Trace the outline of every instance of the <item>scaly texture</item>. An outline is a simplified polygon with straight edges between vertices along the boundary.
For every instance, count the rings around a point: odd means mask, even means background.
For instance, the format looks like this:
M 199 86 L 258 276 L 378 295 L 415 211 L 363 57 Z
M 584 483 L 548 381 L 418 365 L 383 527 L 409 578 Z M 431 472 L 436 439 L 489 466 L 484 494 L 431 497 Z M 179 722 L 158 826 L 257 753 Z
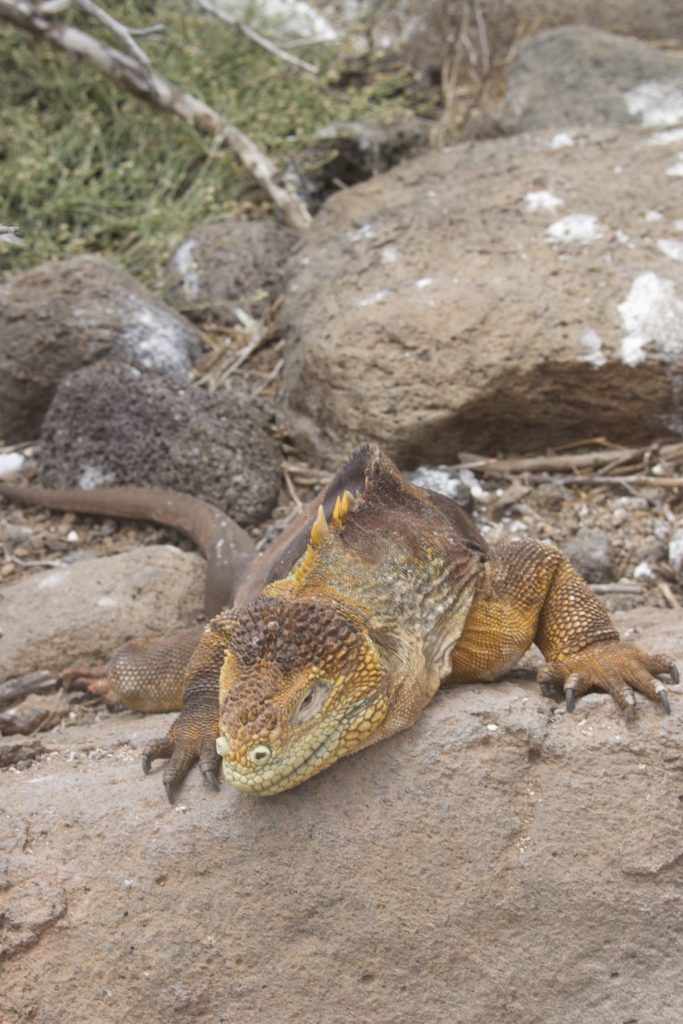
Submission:
M 163 777 L 170 798 L 195 761 L 212 785 L 221 760 L 226 780 L 246 792 L 267 796 L 297 785 L 340 758 L 412 725 L 442 683 L 493 679 L 511 668 L 534 642 L 548 661 L 538 674 L 543 691 L 562 687 L 570 711 L 576 698 L 594 687 L 609 692 L 628 717 L 634 712 L 636 690 L 669 708 L 664 684 L 654 676 L 666 673 L 677 683 L 677 670 L 668 655 L 651 656 L 621 641 L 604 607 L 556 547 L 530 540 L 489 548 L 465 513 L 449 499 L 406 483 L 394 465 L 375 448 L 366 445 L 351 456 L 317 502 L 305 509 L 296 523 L 229 588 L 236 592 L 235 606 L 220 613 L 204 629 L 194 649 L 191 634 L 156 642 L 148 657 L 145 647 L 119 651 L 110 665 L 111 682 L 130 706 L 140 706 L 148 682 L 177 694 L 184 691 L 183 708 L 169 735 L 148 745 L 142 762 L 146 772 L 155 758 L 168 758 Z

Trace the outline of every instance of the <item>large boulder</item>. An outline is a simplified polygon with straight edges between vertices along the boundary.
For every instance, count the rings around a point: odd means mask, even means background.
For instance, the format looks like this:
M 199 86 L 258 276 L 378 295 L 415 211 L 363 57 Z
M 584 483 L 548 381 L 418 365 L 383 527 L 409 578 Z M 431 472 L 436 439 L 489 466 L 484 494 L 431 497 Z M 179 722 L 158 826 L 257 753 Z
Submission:
M 170 303 L 194 320 L 212 320 L 221 324 L 235 323 L 237 306 L 253 316 L 260 316 L 282 290 L 284 266 L 291 249 L 299 237 L 298 233 L 272 220 L 241 221 L 237 220 L 223 220 L 196 228 L 181 243 L 172 255 L 165 272 L 165 290 Z
M 218 795 L 203 787 L 196 770 L 173 808 L 166 801 L 158 768 L 143 779 L 139 765 L 141 745 L 166 731 L 173 716 L 108 716 L 107 720 L 41 735 L 41 745 L 0 738 L 0 761 L 18 756 L 21 767 L 0 772 L 0 836 L 0 911 L 2 915 L 3 1021 L 13 1024 L 168 1022 L 276 1024 L 419 1021 L 423 1024 L 576 1024 L 680 1024 L 682 987 L 683 833 L 681 826 L 683 698 L 672 690 L 673 715 L 643 701 L 635 722 L 628 726 L 607 696 L 585 697 L 571 716 L 540 696 L 534 681 L 451 688 L 431 704 L 413 729 L 340 762 L 301 787 L 272 798 L 253 798 L 224 786 Z M 681 612 L 640 610 L 624 622 L 640 623 L 639 643 L 683 657 Z
M 0 438 L 9 443 L 36 437 L 44 414 L 60 380 L 70 372 L 108 356 L 155 371 L 176 380 L 186 380 L 193 361 L 201 352 L 200 339 L 195 329 L 128 274 L 97 257 L 83 256 L 60 262 L 51 262 L 13 276 L 0 287 Z
M 283 421 L 303 451 L 332 466 L 361 440 L 379 441 L 403 466 L 454 461 L 459 451 L 530 450 L 598 434 L 632 443 L 683 430 L 679 383 L 683 357 L 683 241 L 680 202 L 682 165 L 678 132 L 635 129 L 552 133 L 461 144 L 445 152 L 426 155 L 330 199 L 292 262 L 282 318 L 287 337 Z
M 683 120 L 683 55 L 679 52 L 670 52 L 633 39 L 582 26 L 569 26 L 543 32 L 522 41 L 507 71 L 507 89 L 495 126 L 506 131 L 525 131 L 574 125 L 626 124 L 635 122 L 664 128 Z
M 43 423 L 39 461 L 42 484 L 52 488 L 133 485 L 172 489 L 208 499 L 245 526 L 265 519 L 277 500 L 280 482 L 280 452 L 269 428 L 269 415 L 256 404 L 235 392 L 221 391 L 210 394 L 194 385 L 179 386 L 130 366 L 106 360 L 67 376 L 59 386 Z

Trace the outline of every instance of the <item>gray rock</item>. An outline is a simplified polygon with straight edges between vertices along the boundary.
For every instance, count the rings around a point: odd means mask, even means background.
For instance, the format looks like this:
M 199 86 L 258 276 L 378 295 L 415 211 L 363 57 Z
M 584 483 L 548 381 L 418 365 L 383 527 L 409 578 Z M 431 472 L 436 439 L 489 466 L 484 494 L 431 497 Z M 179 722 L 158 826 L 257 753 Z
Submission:
M 539 510 L 547 512 L 558 512 L 566 502 L 572 500 L 572 493 L 568 488 L 556 481 L 551 480 L 539 484 L 534 487 L 533 492 L 534 504 Z
M 160 1021 L 301 1024 L 386 1024 L 414 1020 L 427 1024 L 624 1024 L 679 1024 L 683 909 L 681 805 L 683 697 L 672 689 L 672 716 L 642 700 L 636 721 L 628 727 L 607 696 L 583 697 L 573 715 L 557 712 L 531 681 L 450 688 L 433 702 L 413 729 L 343 761 L 301 787 L 266 800 L 203 787 L 196 770 L 173 808 L 167 804 L 158 769 L 143 779 L 139 766 L 141 746 L 166 731 L 174 716 L 107 715 L 106 720 L 40 736 L 47 751 L 22 771 L 0 772 L 0 804 L 13 812 L 0 816 L 0 846 L 7 860 L 0 908 L 10 937 L 26 937 L 3 976 L 3 1014 L 9 1024 L 51 1024 L 56 1021 L 156 1024 Z M 644 609 L 621 620 L 638 628 L 637 643 L 683 658 L 681 612 Z M 17 742 L 0 738 L 0 750 Z
M 602 529 L 582 527 L 563 546 L 564 552 L 578 572 L 590 583 L 599 583 L 612 581 L 615 577 L 614 553 L 611 535 Z
M 683 118 L 683 55 L 663 50 L 634 39 L 583 26 L 568 26 L 545 31 L 523 40 L 508 70 L 507 89 L 498 119 L 500 127 L 507 131 L 526 131 L 567 126 L 640 123 L 663 128 L 672 126 Z
M 668 560 L 677 577 L 679 582 L 683 582 L 683 527 L 678 526 L 674 531 L 669 541 L 668 548 Z
M 176 386 L 159 377 L 119 363 L 104 361 L 68 376 L 61 382 L 43 424 L 39 462 L 42 483 L 48 487 L 132 485 L 168 488 L 202 497 L 221 507 L 243 525 L 258 523 L 268 515 L 277 500 L 280 482 L 280 452 L 268 427 L 268 414 L 235 393 L 223 391 L 210 395 L 194 385 Z
M 299 234 L 293 230 L 269 220 L 246 221 L 225 220 L 197 227 L 175 250 L 165 271 L 165 291 L 170 303 L 194 320 L 212 320 L 221 324 L 235 323 L 235 307 L 241 307 L 253 316 L 259 316 L 281 292 L 285 262 Z
M 204 564 L 200 557 L 167 545 L 142 548 L 98 559 L 89 558 L 6 585 L 0 590 L 0 680 L 44 669 L 57 672 L 75 662 L 107 660 L 115 648 L 131 639 L 169 632 L 194 624 L 202 613 Z
M 288 292 L 280 315 L 287 341 L 283 388 L 282 423 L 306 455 L 333 467 L 360 441 L 377 441 L 404 467 L 458 462 L 458 452 L 527 452 L 576 440 L 577 436 L 605 435 L 630 445 L 683 431 L 678 369 L 683 353 L 683 246 L 679 233 L 681 159 L 674 139 L 656 132 L 627 128 L 575 133 L 564 148 L 555 147 L 555 132 L 460 144 L 445 152 L 428 154 L 328 199 L 290 265 Z
M 59 381 L 68 373 L 108 356 L 151 370 L 177 380 L 186 380 L 194 358 L 200 353 L 200 339 L 194 328 L 125 272 L 96 257 L 84 256 L 61 262 L 51 262 L 14 276 L 0 286 L 0 438 L 9 443 L 36 437 L 43 417 Z

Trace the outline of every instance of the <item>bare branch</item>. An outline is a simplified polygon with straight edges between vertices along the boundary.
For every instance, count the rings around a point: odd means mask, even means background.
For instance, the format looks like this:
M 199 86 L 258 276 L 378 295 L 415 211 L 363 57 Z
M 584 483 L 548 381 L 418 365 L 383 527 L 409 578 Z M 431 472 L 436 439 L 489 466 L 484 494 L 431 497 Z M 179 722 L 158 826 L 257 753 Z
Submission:
M 108 29 L 131 53 L 137 60 L 147 68 L 151 68 L 151 63 L 146 54 L 133 38 L 128 28 L 91 0 L 75 0 L 77 7 L 91 15 Z
M 170 111 L 203 134 L 212 137 L 218 145 L 228 145 L 282 212 L 288 223 L 302 232 L 311 224 L 311 215 L 303 201 L 278 183 L 276 168 L 267 156 L 243 133 L 200 99 L 182 90 L 157 73 L 121 51 L 107 45 L 78 29 L 41 15 L 36 5 L 25 0 L 0 0 L 0 16 L 28 33 L 43 39 L 74 57 L 83 59 L 119 85 L 160 109 Z
M 254 42 L 281 60 L 314 74 L 318 73 L 319 67 L 295 56 L 278 46 L 247 24 L 230 15 L 209 0 L 197 0 L 198 6 L 228 24 L 236 28 Z

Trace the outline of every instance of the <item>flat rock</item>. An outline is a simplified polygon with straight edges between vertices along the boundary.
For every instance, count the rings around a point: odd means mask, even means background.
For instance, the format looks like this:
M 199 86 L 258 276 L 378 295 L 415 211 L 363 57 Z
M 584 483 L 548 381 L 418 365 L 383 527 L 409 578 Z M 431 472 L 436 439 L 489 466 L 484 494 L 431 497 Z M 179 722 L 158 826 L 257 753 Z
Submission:
M 199 336 L 191 325 L 152 294 L 127 273 L 97 257 L 83 256 L 60 262 L 50 262 L 14 276 L 0 286 L 0 436 L 6 443 L 36 438 L 44 414 L 58 384 L 66 374 L 108 356 L 155 371 L 176 380 L 184 380 L 201 349 Z
M 683 120 L 683 56 L 680 51 L 667 51 L 632 38 L 578 25 L 548 30 L 523 40 L 507 70 L 507 90 L 496 123 L 505 131 L 525 131 L 550 128 L 559 129 L 568 125 L 586 125 L 644 123 L 650 126 L 664 128 Z
M 165 545 L 141 548 L 102 558 L 88 558 L 5 585 L 0 591 L 0 680 L 44 669 L 57 672 L 76 662 L 100 662 L 108 659 L 114 649 L 131 639 L 165 633 L 194 624 L 202 614 L 203 600 L 204 562 L 200 556 Z
M 173 489 L 212 501 L 243 525 L 257 523 L 266 518 L 276 502 L 280 484 L 280 452 L 269 428 L 269 415 L 254 402 L 226 390 L 211 394 L 191 384 L 180 386 L 131 366 L 106 360 L 69 375 L 60 383 L 42 426 L 39 465 L 43 485 L 54 488 L 132 485 Z
M 240 307 L 253 316 L 260 316 L 282 291 L 284 265 L 292 247 L 299 237 L 299 233 L 271 220 L 243 221 L 228 219 L 197 227 L 183 240 L 171 257 L 165 273 L 165 292 L 171 304 L 193 319 L 214 321 L 220 324 L 233 324 L 236 319 L 235 308 Z
M 143 779 L 139 766 L 141 746 L 166 730 L 174 716 L 108 715 L 103 722 L 46 733 L 31 765 L 0 772 L 0 803 L 13 814 L 0 816 L 0 850 L 4 856 L 5 970 L 3 980 L 3 1020 L 15 1024 L 71 1020 L 74 1024 L 179 1021 L 203 1024 L 321 1022 L 460 1024 L 611 1024 L 634 1021 L 680 1024 L 683 891 L 683 833 L 681 826 L 683 699 L 674 692 L 670 718 L 648 704 L 628 727 L 607 697 L 585 697 L 571 716 L 540 697 L 535 682 L 509 682 L 449 689 L 434 701 L 413 729 L 339 763 L 300 788 L 263 800 L 225 788 L 213 795 L 193 774 L 173 808 L 165 801 L 159 771 Z M 646 609 L 621 620 L 638 626 L 640 643 L 683 657 L 681 612 Z M 0 751 L 17 740 L 0 739 Z
M 530 451 L 596 434 L 632 444 L 683 431 L 677 380 L 683 358 L 683 224 L 680 207 L 682 164 L 678 129 L 618 129 L 539 134 L 460 144 L 445 152 L 426 155 L 331 198 L 319 213 L 304 244 L 292 259 L 282 322 L 287 335 L 283 423 L 306 454 L 333 466 L 359 441 L 376 440 L 404 467 L 456 462 L 459 452 Z

